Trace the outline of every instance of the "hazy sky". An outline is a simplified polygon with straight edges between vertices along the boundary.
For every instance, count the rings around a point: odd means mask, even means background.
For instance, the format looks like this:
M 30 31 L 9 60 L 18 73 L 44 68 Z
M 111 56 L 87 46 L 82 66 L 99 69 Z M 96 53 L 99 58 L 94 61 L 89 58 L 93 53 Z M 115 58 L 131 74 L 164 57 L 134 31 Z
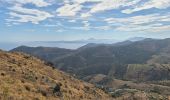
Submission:
M 46 41 L 69 40 L 73 40 L 93 38 L 106 39 L 122 39 L 139 36 L 161 38 L 170 37 L 170 0 L 0 0 L 0 41 Z

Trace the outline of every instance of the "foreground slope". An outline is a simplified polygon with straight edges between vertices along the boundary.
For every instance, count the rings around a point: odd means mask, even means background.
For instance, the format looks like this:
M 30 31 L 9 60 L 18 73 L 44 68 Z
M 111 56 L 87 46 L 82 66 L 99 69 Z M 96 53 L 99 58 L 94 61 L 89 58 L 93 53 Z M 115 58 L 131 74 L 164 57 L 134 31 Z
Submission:
M 0 99 L 3 100 L 48 100 L 59 100 L 63 99 L 66 100 L 93 99 L 93 100 L 98 99 L 106 99 L 104 100 L 110 99 L 108 95 L 102 91 L 103 90 L 98 89 L 92 85 L 81 81 L 74 78 L 49 66 L 40 60 L 28 55 L 19 53 L 7 53 L 9 52 L 0 51 L 0 90 L 1 88 L 0 95 Z

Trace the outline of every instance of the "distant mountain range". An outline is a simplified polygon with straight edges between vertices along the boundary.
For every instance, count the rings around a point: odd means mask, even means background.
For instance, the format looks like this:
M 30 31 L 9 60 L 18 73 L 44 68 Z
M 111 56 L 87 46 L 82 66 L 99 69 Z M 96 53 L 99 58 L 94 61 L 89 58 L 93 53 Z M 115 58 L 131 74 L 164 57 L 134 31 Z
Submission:
M 35 56 L 48 62 L 53 64 L 56 68 L 66 72 L 70 73 L 79 78 L 92 83 L 102 85 L 108 87 L 112 89 L 117 89 L 124 88 L 135 89 L 148 92 L 151 91 L 159 95 L 170 95 L 170 38 L 164 39 L 155 39 L 148 38 L 144 39 L 140 39 L 137 41 L 133 39 L 133 41 L 127 40 L 128 41 L 119 42 L 112 44 L 102 44 L 90 43 L 79 48 L 75 50 L 47 47 L 29 47 L 23 46 L 15 48 L 10 52 L 17 52 L 15 51 L 27 53 Z M 147 89 L 141 87 L 148 87 Z M 108 88 L 107 91 L 111 91 Z
M 26 46 L 35 47 L 41 46 L 46 47 L 56 47 L 70 49 L 76 49 L 90 43 L 101 44 L 113 44 L 121 41 L 121 40 L 105 39 L 97 39 L 91 38 L 86 40 L 82 40 L 66 41 L 40 41 L 24 42 L 0 42 L 0 48 L 6 50 L 10 50 L 17 47 L 22 45 Z M 140 40 L 144 38 L 141 37 L 133 37 L 135 38 L 130 38 L 127 40 L 138 41 Z
M 153 39 L 145 39 L 141 41 L 127 41 L 121 42 L 114 44 L 88 44 L 75 50 L 47 47 L 29 47 L 23 46 L 16 48 L 10 51 L 17 51 L 27 53 L 40 58 L 47 61 L 52 62 L 55 66 L 64 71 L 75 74 L 81 77 L 82 78 L 89 75 L 97 74 L 101 74 L 108 75 L 108 73 L 112 73 L 114 77 L 123 79 L 126 78 L 126 74 L 128 66 L 130 66 L 130 64 L 157 64 L 155 63 L 162 64 L 170 64 L 170 54 L 169 56 L 170 48 L 170 39 L 159 40 Z M 161 77 L 163 78 L 167 78 L 170 76 L 168 75 L 165 77 Z M 112 68 L 115 71 L 110 72 Z

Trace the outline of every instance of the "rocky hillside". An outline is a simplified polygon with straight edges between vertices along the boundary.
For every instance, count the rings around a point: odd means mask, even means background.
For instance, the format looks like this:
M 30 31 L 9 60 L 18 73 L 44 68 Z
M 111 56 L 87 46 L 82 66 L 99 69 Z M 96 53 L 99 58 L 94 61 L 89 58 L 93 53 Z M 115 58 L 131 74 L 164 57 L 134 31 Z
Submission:
M 0 90 L 1 88 L 0 95 L 0 99 L 3 100 L 83 100 L 81 99 L 86 100 L 90 99 L 94 100 L 105 99 L 110 99 L 110 97 L 105 93 L 101 90 L 97 88 L 93 85 L 76 79 L 69 75 L 63 72 L 57 70 L 52 67 L 49 66 L 42 61 L 32 56 L 20 53 L 10 53 L 2 51 L 0 51 Z

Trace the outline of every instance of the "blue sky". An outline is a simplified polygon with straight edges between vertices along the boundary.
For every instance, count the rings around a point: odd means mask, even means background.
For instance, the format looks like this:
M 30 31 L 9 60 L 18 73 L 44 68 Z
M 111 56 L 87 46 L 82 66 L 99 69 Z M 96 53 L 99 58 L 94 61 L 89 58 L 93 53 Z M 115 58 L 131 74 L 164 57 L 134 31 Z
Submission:
M 131 37 L 139 37 L 166 38 L 170 37 L 170 0 L 0 0 L 0 41 L 46 41 L 69 40 L 75 40 L 92 38 L 101 39 L 113 39 L 120 40 L 125 39 Z

